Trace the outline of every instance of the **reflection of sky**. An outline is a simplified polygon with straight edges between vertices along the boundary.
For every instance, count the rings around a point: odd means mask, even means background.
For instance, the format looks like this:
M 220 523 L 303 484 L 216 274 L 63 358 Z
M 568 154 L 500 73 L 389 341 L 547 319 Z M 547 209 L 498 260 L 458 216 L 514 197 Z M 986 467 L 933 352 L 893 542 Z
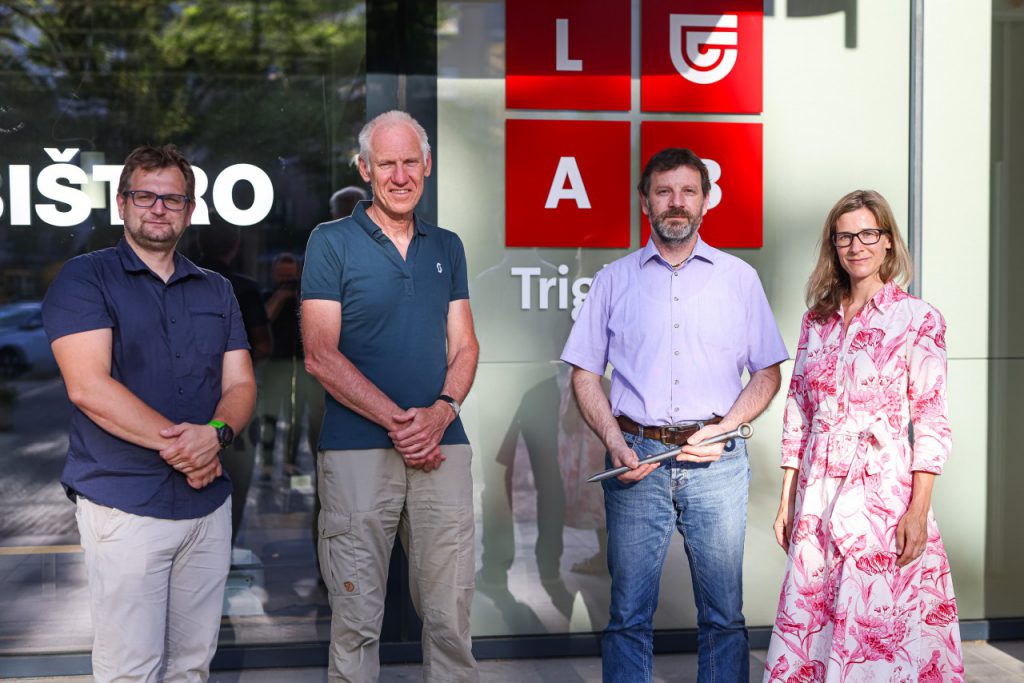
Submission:
M 17 40 L 7 40 L 1 41 L 12 58 L 25 72 L 34 77 L 47 80 L 47 87 L 53 87 L 54 83 L 53 78 L 58 74 L 48 67 L 36 64 L 27 58 L 29 46 L 38 45 L 43 34 L 39 28 L 32 24 L 16 22 L 11 30 Z M 5 12 L 0 7 L 0 16 L 12 14 L 12 10 Z

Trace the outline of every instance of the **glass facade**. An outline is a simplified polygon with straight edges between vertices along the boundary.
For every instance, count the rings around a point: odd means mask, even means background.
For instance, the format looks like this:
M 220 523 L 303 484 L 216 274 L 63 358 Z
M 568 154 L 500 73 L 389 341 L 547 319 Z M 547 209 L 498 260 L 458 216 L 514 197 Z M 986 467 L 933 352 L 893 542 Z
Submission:
M 648 110 L 643 98 L 646 9 L 659 0 L 601 0 L 590 5 L 628 18 L 627 104 L 617 109 L 511 107 L 506 99 L 511 0 L 429 3 L 386 1 L 143 2 L 0 2 L 0 515 L 0 677 L 5 656 L 89 652 L 91 623 L 73 508 L 58 483 L 67 445 L 69 404 L 39 322 L 39 302 L 62 263 L 74 255 L 115 244 L 121 233 L 111 195 L 122 158 L 139 143 L 174 141 L 199 169 L 200 205 L 180 248 L 188 257 L 255 279 L 266 303 L 287 301 L 310 229 L 330 216 L 328 199 L 339 187 L 362 186 L 353 161 L 357 132 L 368 117 L 395 106 L 409 109 L 430 131 L 436 164 L 421 206 L 423 216 L 459 233 L 465 245 L 481 356 L 476 383 L 461 413 L 474 448 L 477 576 L 471 628 L 479 645 L 536 635 L 585 636 L 605 627 L 609 596 L 601 489 L 583 479 L 603 466 L 604 450 L 580 418 L 558 356 L 594 272 L 643 243 L 647 235 L 636 194 L 645 140 L 657 127 L 715 132 L 718 125 L 757 126 L 761 158 L 747 164 L 761 183 L 761 245 L 727 249 L 757 269 L 788 348 L 793 351 L 822 221 L 833 201 L 854 188 L 875 188 L 888 198 L 906 235 L 911 204 L 910 145 L 911 1 L 763 2 L 763 100 L 758 110 L 730 114 Z M 1020 318 L 1013 255 L 1021 216 L 1020 74 L 1024 68 L 1024 10 L 1018 0 L 993 0 L 991 11 L 970 0 L 953 0 L 924 14 L 923 228 L 917 292 L 943 311 L 949 324 L 950 398 L 956 449 L 935 492 L 935 507 L 951 563 L 966 638 L 986 636 L 980 620 L 1024 617 L 1024 595 L 1017 586 L 1020 469 L 1012 440 Z M 313 463 L 321 394 L 305 374 L 286 313 L 256 358 L 262 396 L 252 424 L 225 458 L 236 484 L 236 534 L 221 645 L 326 647 L 329 613 L 315 566 Z M 510 153 L 529 162 L 545 125 L 609 124 L 612 136 L 595 140 L 601 174 L 621 177 L 628 216 L 617 225 L 615 246 L 509 246 L 509 206 L 527 201 L 509 176 Z M 758 639 L 774 618 L 784 561 L 770 528 L 778 505 L 780 399 L 755 424 L 744 574 L 747 621 Z M 687 633 L 697 622 L 684 549 L 676 536 L 663 575 L 657 629 Z M 393 643 L 418 639 L 400 557 L 393 564 L 383 641 Z M 723 207 L 737 198 L 733 167 L 722 166 Z M 394 49 L 396 35 L 414 42 L 410 54 Z M 565 64 L 579 57 L 569 29 Z M 679 139 L 700 152 L 703 136 Z M 550 178 L 551 168 L 526 166 L 530 173 Z M 725 208 L 708 213 L 709 229 Z
M 288 255 L 300 260 L 310 228 L 329 217 L 328 199 L 337 188 L 361 182 L 351 162 L 366 112 L 365 3 L 342 1 L 227 3 L 202 0 L 194 2 L 99 3 L 93 2 L 0 2 L 0 365 L 0 411 L 3 470 L 0 509 L 0 654 L 89 651 L 91 626 L 73 506 L 58 483 L 67 446 L 69 404 L 41 326 L 38 303 L 63 262 L 71 256 L 116 244 L 122 231 L 112 201 L 122 159 L 138 144 L 174 141 L 197 168 L 198 207 L 179 249 L 199 264 L 248 276 L 258 283 L 268 306 L 277 293 L 271 335 L 248 324 L 262 391 L 256 417 L 223 459 L 235 483 L 235 544 L 221 643 L 286 643 L 325 639 L 326 598 L 318 588 L 312 536 L 314 450 L 322 399 L 305 374 L 295 343 L 297 328 L 294 299 L 297 268 Z
M 1016 492 L 1024 474 L 1015 437 L 1015 423 L 1021 407 L 1021 397 L 1016 390 L 1024 372 L 1024 347 L 1021 335 L 1024 330 L 1024 311 L 1019 303 L 1024 291 L 1015 260 L 1015 249 L 1022 246 L 1020 228 L 1024 223 L 1024 198 L 1017 189 L 1024 183 L 1024 137 L 1021 125 L 1024 120 L 1024 90 L 1020 87 L 1024 74 L 1024 4 L 1007 0 L 995 0 L 993 4 L 992 46 L 991 213 L 991 295 L 989 321 L 990 349 L 988 426 L 990 438 L 988 531 L 986 557 L 986 614 L 994 618 L 1019 618 L 1024 612 L 1024 593 L 1019 589 L 1018 572 L 1024 557 L 1017 520 L 1024 514 L 1024 502 Z

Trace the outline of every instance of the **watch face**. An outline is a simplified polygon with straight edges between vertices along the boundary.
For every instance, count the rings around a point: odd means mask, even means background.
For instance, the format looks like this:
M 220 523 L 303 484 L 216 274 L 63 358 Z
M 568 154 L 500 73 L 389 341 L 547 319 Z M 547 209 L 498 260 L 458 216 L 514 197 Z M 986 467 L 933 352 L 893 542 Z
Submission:
M 225 425 L 217 429 L 218 439 L 221 447 L 226 447 L 232 443 L 235 437 L 233 430 L 229 425 Z

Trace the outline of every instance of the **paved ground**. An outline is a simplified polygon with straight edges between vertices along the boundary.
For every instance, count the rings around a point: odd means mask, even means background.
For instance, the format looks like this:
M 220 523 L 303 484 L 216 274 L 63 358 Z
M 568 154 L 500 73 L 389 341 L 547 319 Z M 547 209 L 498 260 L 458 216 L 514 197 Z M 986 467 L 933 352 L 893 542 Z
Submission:
M 539 659 L 501 660 L 481 662 L 481 680 L 485 683 L 521 683 L 525 680 L 541 683 L 597 683 L 601 681 L 600 659 L 594 658 L 565 658 L 561 659 Z M 976 642 L 965 643 L 966 683 L 1008 683 L 1016 681 L 1024 682 L 1024 640 L 994 643 Z M 208 683 L 320 683 L 326 681 L 325 670 L 317 668 L 298 669 L 274 669 L 237 672 L 213 672 Z M 656 658 L 655 683 L 682 683 L 696 680 L 696 656 L 691 654 L 681 655 L 664 655 Z M 418 665 L 395 665 L 383 668 L 380 683 L 414 683 L 422 680 Z M 85 683 L 91 678 L 81 676 L 57 678 L 9 679 L 14 683 Z M 751 681 L 758 681 L 762 669 L 765 650 L 753 652 L 751 659 Z

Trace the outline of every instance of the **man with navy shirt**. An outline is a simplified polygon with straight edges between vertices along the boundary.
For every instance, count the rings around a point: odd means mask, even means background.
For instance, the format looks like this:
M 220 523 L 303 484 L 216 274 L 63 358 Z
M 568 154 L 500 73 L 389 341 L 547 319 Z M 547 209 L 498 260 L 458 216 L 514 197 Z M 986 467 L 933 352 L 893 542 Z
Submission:
M 456 234 L 429 224 L 413 214 L 432 166 L 426 131 L 407 113 L 392 110 L 371 120 L 359 134 L 359 172 L 372 187 L 373 200 L 359 203 L 350 217 L 318 226 L 309 237 L 302 280 L 301 316 L 306 366 L 328 391 L 319 447 L 318 468 L 320 563 L 332 610 L 328 679 L 332 682 L 376 682 L 379 673 L 378 644 L 384 608 L 388 563 L 396 532 L 409 557 L 411 598 L 422 620 L 423 673 L 425 681 L 469 682 L 479 680 L 471 648 L 469 617 L 474 577 L 474 521 L 470 465 L 472 453 L 458 413 L 474 379 L 479 352 L 468 297 L 467 272 L 463 245 Z
M 216 646 L 231 549 L 231 482 L 223 475 L 219 455 L 252 416 L 256 387 L 245 332 L 231 285 L 224 277 L 194 265 L 174 250 L 195 209 L 194 174 L 188 161 L 172 146 L 136 148 L 126 159 L 119 183 L 116 203 L 125 227 L 123 239 L 115 246 L 68 260 L 47 293 L 43 307 L 44 324 L 73 405 L 67 459 L 61 482 L 76 505 L 94 623 L 93 675 L 97 682 L 205 681 Z
M 749 647 L 742 607 L 742 561 L 750 468 L 743 440 L 703 447 L 693 445 L 755 419 L 767 406 L 780 386 L 779 363 L 789 358 L 755 270 L 741 260 L 704 244 L 698 232 L 708 207 L 711 184 L 704 162 L 689 149 L 667 148 L 654 155 L 644 169 L 639 188 L 641 208 L 650 219 L 653 232 L 647 245 L 598 271 L 560 358 L 573 366 L 572 383 L 582 415 L 606 447 L 609 467 L 628 466 L 630 471 L 603 483 L 608 534 L 608 564 L 612 582 L 610 618 L 602 640 L 603 679 L 608 683 L 652 681 L 653 660 L 653 616 L 658 600 L 660 579 L 673 529 L 681 532 L 690 566 L 698 625 L 698 681 L 740 683 L 749 679 Z M 639 465 L 638 459 L 682 446 L 682 454 L 666 463 Z M 600 382 L 609 364 L 613 366 L 610 397 L 605 395 Z M 745 369 L 751 375 L 745 386 L 741 380 Z

